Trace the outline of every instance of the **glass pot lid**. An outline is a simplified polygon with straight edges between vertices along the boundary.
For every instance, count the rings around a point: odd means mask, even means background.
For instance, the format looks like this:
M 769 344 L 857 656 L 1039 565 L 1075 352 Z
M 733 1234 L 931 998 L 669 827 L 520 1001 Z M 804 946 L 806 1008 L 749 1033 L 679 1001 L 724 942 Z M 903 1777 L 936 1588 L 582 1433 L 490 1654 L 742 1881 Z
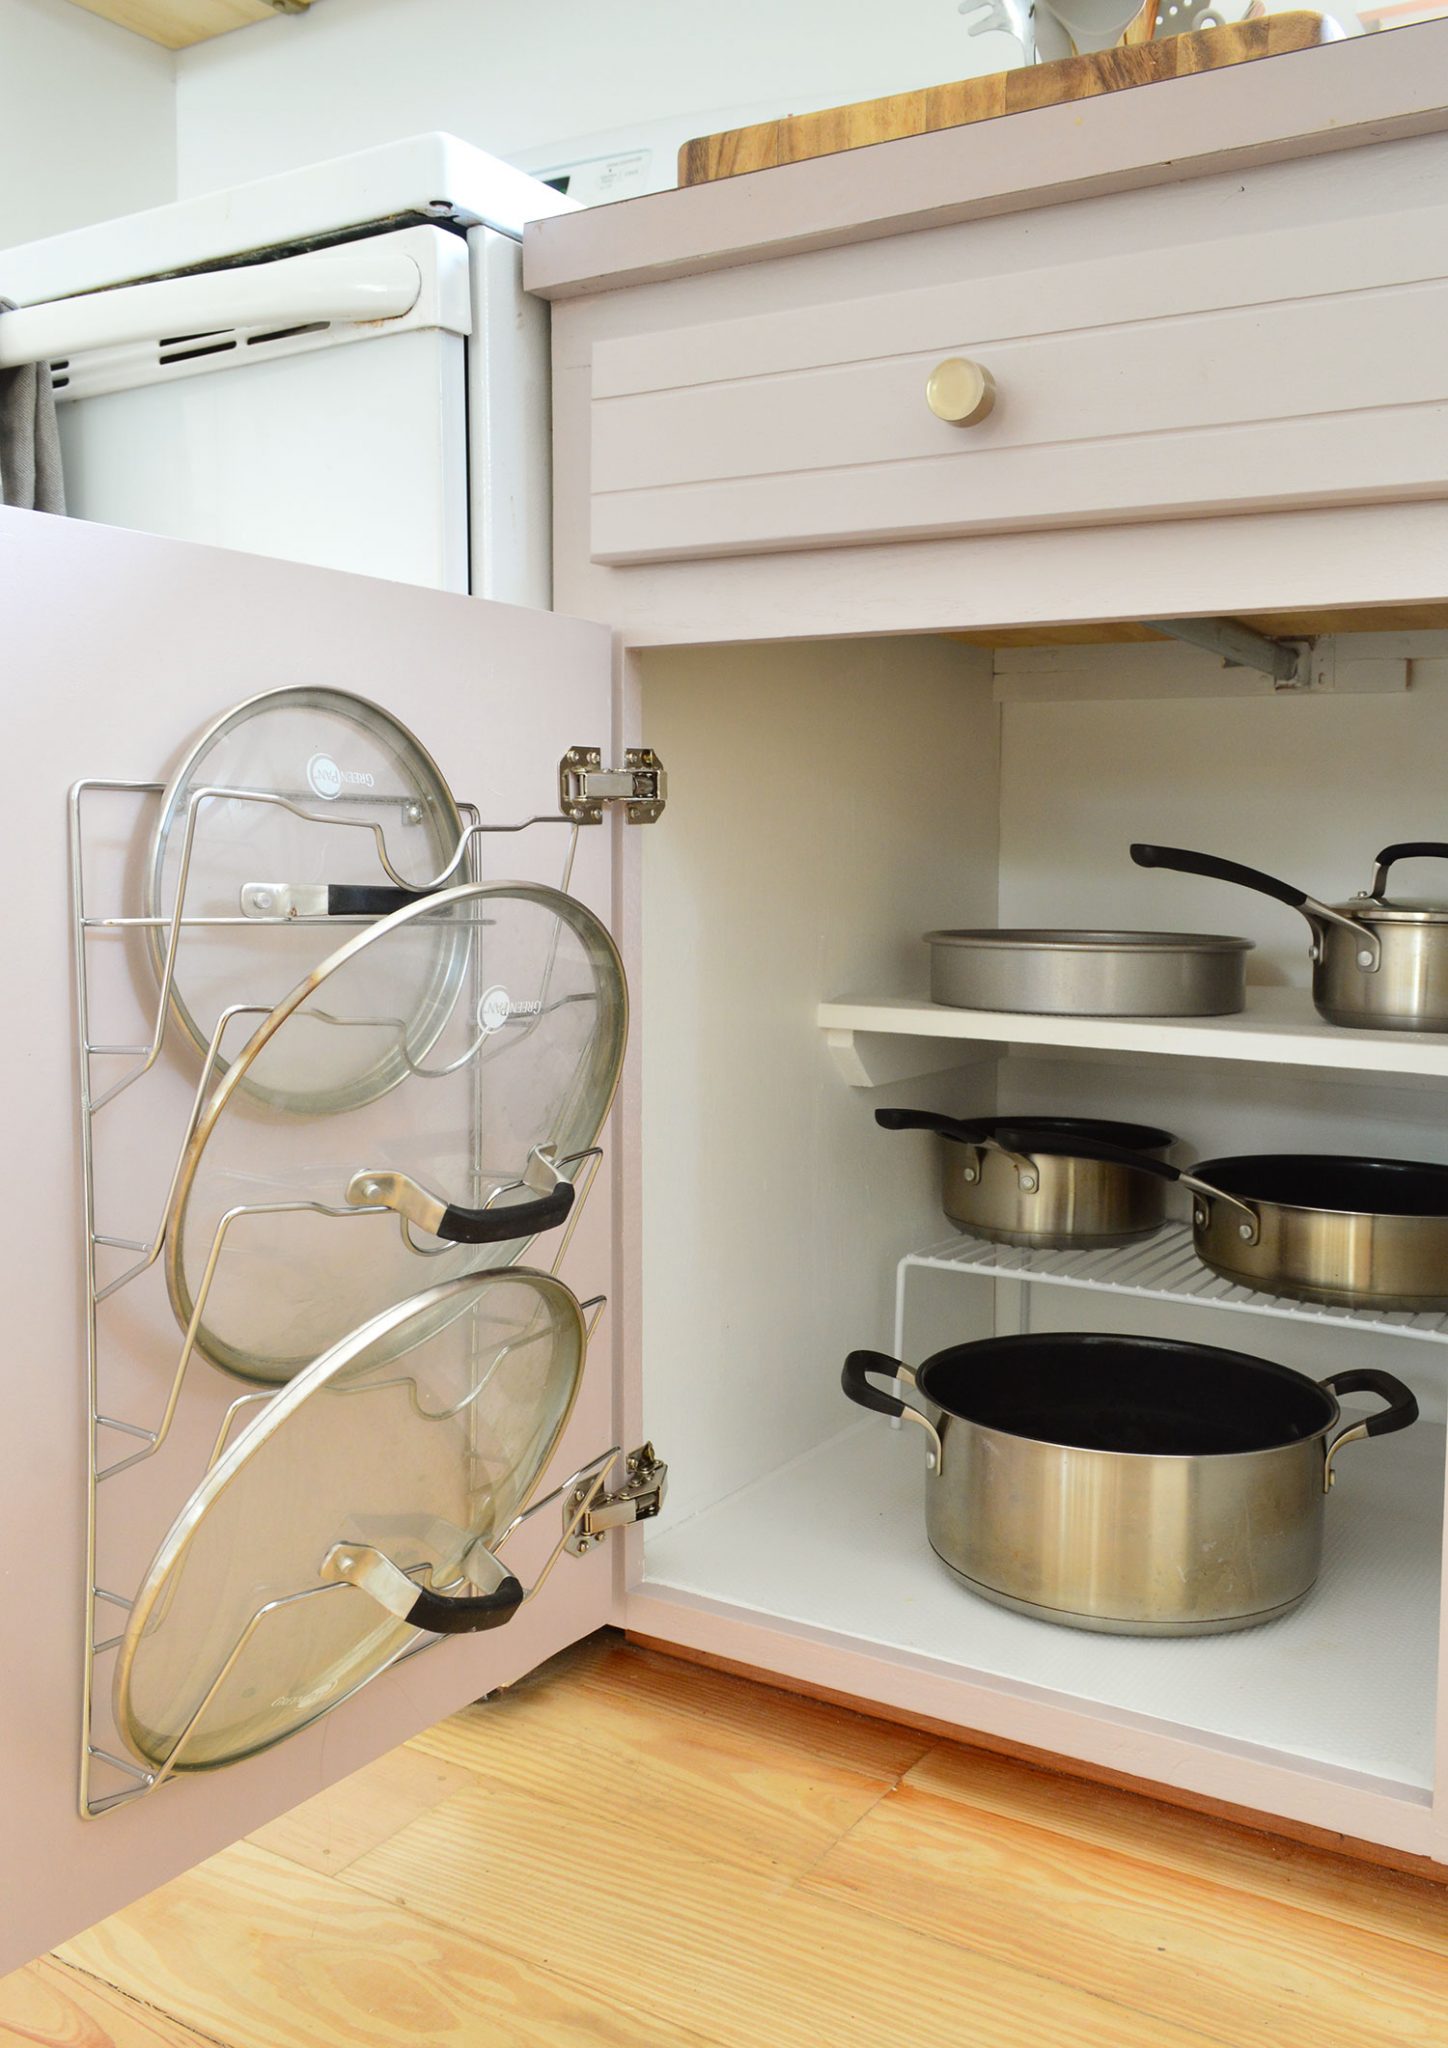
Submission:
M 523 1595 L 491 1553 L 541 1477 L 567 1422 L 582 1375 L 587 1340 L 580 1306 L 564 1283 L 526 1268 L 450 1279 L 361 1326 L 277 1394 L 219 1456 L 166 1535 L 138 1590 L 118 1653 L 114 1690 L 116 1725 L 133 1753 L 149 1767 L 199 1771 L 238 1761 L 311 1724 L 420 1640 L 419 1628 L 479 1627 L 508 1619 Z M 411 1623 L 336 1572 L 338 1561 L 371 1553 L 425 1591 L 464 1599 L 451 1615 L 440 1604 Z
M 144 877 L 145 914 L 170 919 L 185 870 L 184 925 L 179 936 L 170 991 L 170 1010 L 193 1045 L 205 1052 L 230 1005 L 272 1005 L 337 942 L 337 916 L 378 916 L 456 872 L 465 827 L 446 780 L 419 741 L 386 710 L 343 690 L 306 686 L 270 691 L 231 710 L 202 735 L 166 789 Z M 332 1045 L 324 1071 L 295 1065 L 249 1081 L 248 1091 L 279 1106 L 318 1110 L 369 1098 L 400 1079 L 396 1050 L 357 1040 Z M 461 967 L 449 931 L 434 932 L 432 952 L 415 956 L 416 987 L 401 994 L 420 1019 L 444 1014 Z M 165 924 L 146 930 L 153 966 L 163 978 L 170 930 Z M 201 796 L 217 788 L 237 795 Z
M 211 1362 L 254 1384 L 289 1380 L 360 1322 L 429 1282 L 514 1263 L 535 1233 L 562 1221 L 615 1094 L 628 1028 L 626 986 L 617 950 L 604 925 L 579 901 L 539 884 L 474 884 L 435 893 L 365 927 L 309 975 L 258 1027 L 200 1113 L 181 1161 L 163 1259 L 176 1318 Z M 388 1091 L 320 1117 L 297 1117 L 265 1106 L 278 1076 L 325 1071 L 333 1056 L 375 1069 L 391 1059 L 401 1076 Z M 452 1003 L 420 1013 L 407 1004 L 441 946 L 459 961 Z

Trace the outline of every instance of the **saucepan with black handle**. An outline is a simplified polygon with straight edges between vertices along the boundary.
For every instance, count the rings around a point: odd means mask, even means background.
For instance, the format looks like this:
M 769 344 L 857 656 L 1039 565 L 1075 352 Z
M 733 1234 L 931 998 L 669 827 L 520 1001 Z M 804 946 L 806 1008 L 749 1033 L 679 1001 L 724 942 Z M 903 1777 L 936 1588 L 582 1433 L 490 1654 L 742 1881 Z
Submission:
M 1237 862 L 1186 849 L 1139 843 L 1131 845 L 1131 857 L 1140 866 L 1166 868 L 1251 889 L 1300 912 L 1311 929 L 1312 992 L 1316 1008 L 1326 1020 L 1340 1026 L 1411 1031 L 1448 1031 L 1448 905 L 1387 897 L 1389 871 L 1398 862 L 1410 859 L 1448 860 L 1448 842 L 1413 841 L 1391 844 L 1377 855 L 1370 889 L 1347 902 L 1328 905 L 1296 886 Z

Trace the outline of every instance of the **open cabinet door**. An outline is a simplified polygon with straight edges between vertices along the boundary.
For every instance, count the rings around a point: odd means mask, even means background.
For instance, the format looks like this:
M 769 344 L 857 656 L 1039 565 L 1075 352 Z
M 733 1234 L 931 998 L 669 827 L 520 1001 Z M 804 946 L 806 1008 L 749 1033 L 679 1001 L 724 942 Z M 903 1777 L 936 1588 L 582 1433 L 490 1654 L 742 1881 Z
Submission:
M 506 922 L 480 886 L 525 883 L 547 904 L 575 847 L 566 889 L 604 927 L 612 920 L 614 816 L 575 832 L 558 818 L 560 759 L 574 747 L 612 748 L 609 634 L 603 626 L 25 512 L 1 512 L 0 548 L 11 869 L 5 914 L 10 996 L 0 1020 L 7 1080 L 0 1509 L 0 1814 L 0 1974 L 16 1967 L 600 1625 L 609 1611 L 609 1546 L 568 1554 L 502 1627 L 444 1636 L 435 1606 L 409 1627 L 414 1654 L 365 1674 L 323 1672 L 313 1696 L 284 1688 L 262 1706 L 292 1709 L 297 1731 L 234 1762 L 204 1744 L 154 1790 L 124 1733 L 115 1693 L 138 1590 L 196 1488 L 300 1382 L 281 1367 L 259 1386 L 218 1368 L 204 1342 L 185 1368 L 172 1424 L 154 1445 L 185 1341 L 170 1258 L 147 1260 L 204 1093 L 232 1085 L 230 1120 L 245 1166 L 279 1147 L 302 1196 L 313 1157 L 338 1154 L 357 1096 L 334 1086 L 356 1040 L 324 1066 L 322 1100 L 238 1084 L 241 1045 L 302 970 L 370 930 L 389 899 L 338 906 L 339 929 L 248 909 L 268 953 L 257 991 L 213 987 L 209 995 L 260 1006 L 227 1025 L 208 1081 L 194 1032 L 177 1025 L 187 930 L 174 943 L 170 1009 L 160 998 L 170 931 L 155 921 L 156 836 L 169 782 L 207 727 L 259 692 L 298 691 L 292 816 L 321 832 L 378 794 L 369 754 L 340 758 L 333 724 L 308 741 L 309 692 L 354 692 L 414 734 L 468 819 L 528 830 L 475 834 L 471 877 L 451 876 L 490 935 Z M 566 1379 L 532 1448 L 535 1501 L 614 1443 L 610 1311 L 602 1310 L 570 1411 Z M 293 1464 L 271 1492 L 231 1489 L 232 1523 L 207 1522 L 224 1592 L 267 1587 L 251 1539 L 313 1500 L 311 1480 Z M 602 1163 L 562 1260 L 561 1277 L 580 1302 L 611 1290 L 612 1150 L 605 1124 Z M 541 1034 L 567 1005 L 465 982 L 444 992 L 479 1044 Z M 153 1581 L 140 1658 L 152 1657 L 151 1693 L 198 1682 L 183 1658 L 156 1665 L 152 1651 L 197 1591 Z M 554 1501 L 502 1557 L 524 1588 L 563 1541 L 562 1505 Z M 422 1230 L 417 1289 L 472 1269 L 454 1242 Z M 295 1262 L 272 1287 L 262 1267 L 240 1309 L 265 1317 L 304 1291 Z M 94 1234 L 99 1290 L 134 1263 L 145 1268 L 91 1312 L 86 1253 Z M 404 1219 L 370 1187 L 346 1196 L 399 1240 Z M 546 1273 L 564 1236 L 555 1229 L 508 1253 Z M 77 944 L 67 829 L 83 857 L 85 927 Z M 97 1486 L 94 1555 L 87 1553 L 91 1448 L 102 1468 L 136 1461 Z M 332 1443 L 312 1402 L 310 1449 L 323 1490 Z M 251 957 L 245 915 L 218 930 L 229 962 Z M 92 1425 L 88 1367 L 93 1320 L 102 1412 L 125 1426 Z M 335 1530 L 343 1579 L 358 1563 L 339 1554 L 377 1534 L 355 1522 Z M 356 1308 L 374 1313 L 378 1271 L 355 1267 Z M 471 1558 L 463 1596 L 507 1601 Z M 83 1728 L 92 1746 L 86 1818 L 77 1808 Z M 217 754 L 220 787 L 234 787 L 246 757 Z M 378 1141 L 357 1168 L 407 1167 Z M 325 1612 L 373 1597 L 355 1576 Z M 542 1169 L 517 1198 L 538 1205 L 554 1182 Z M 414 1418 L 430 1393 L 418 1373 L 405 1385 Z M 408 1081 L 434 1052 L 402 1045 Z M 129 786 L 70 795 L 84 778 Z M 165 1026 L 155 1061 L 143 1058 L 158 1018 Z M 265 889 L 297 878 L 265 872 L 250 879 Z M 249 1676 L 252 1691 L 273 1683 L 264 1664 Z M 142 1078 L 101 1101 L 139 1063 Z M 152 926 L 97 923 L 146 914 Z M 92 1153 L 89 1209 L 82 1147 Z

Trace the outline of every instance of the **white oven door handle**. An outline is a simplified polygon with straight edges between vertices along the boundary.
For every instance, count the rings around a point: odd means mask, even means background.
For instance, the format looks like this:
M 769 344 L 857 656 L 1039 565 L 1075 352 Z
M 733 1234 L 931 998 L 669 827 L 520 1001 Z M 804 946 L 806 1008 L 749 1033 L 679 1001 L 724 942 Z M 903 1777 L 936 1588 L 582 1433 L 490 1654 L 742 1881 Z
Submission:
M 424 285 L 419 265 L 410 255 L 370 243 L 55 300 L 0 315 L 0 368 L 65 359 L 93 350 L 144 341 L 189 338 L 223 330 L 296 327 L 317 322 L 391 320 L 409 313 L 417 303 Z

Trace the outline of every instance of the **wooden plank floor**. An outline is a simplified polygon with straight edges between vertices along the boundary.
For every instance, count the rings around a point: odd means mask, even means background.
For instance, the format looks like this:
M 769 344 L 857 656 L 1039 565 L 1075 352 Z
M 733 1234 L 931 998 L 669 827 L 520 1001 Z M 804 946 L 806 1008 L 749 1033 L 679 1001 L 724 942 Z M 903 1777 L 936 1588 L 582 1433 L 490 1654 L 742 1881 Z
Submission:
M 0 2043 L 56 2048 L 624 2048 L 1242 2048 L 1442 2048 L 1448 2041 L 1448 1890 L 953 1745 L 601 1638 L 494 1702 L 468 1710 L 0 1984 Z

